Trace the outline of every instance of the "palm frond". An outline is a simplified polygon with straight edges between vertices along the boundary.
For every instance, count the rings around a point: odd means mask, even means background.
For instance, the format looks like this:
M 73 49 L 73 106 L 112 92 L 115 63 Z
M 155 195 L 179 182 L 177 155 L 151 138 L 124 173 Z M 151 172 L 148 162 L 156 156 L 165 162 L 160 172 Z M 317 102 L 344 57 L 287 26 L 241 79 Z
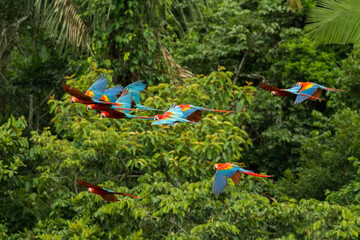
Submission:
M 57 42 L 63 46 L 67 41 L 72 45 L 77 47 L 86 48 L 90 50 L 90 46 L 88 40 L 88 35 L 87 28 L 85 24 L 79 16 L 78 10 L 71 0 L 56 0 L 48 2 L 48 0 L 37 0 L 35 4 L 37 9 L 37 13 L 44 13 L 45 17 L 44 24 L 47 29 L 52 35 L 57 36 Z
M 321 43 L 330 44 L 337 44 L 360 43 L 360 0 L 319 0 L 316 7 L 311 10 L 307 19 L 307 24 L 305 28 L 309 37 Z
M 293 11 L 300 11 L 302 9 L 302 5 L 301 0 L 288 0 L 290 9 Z

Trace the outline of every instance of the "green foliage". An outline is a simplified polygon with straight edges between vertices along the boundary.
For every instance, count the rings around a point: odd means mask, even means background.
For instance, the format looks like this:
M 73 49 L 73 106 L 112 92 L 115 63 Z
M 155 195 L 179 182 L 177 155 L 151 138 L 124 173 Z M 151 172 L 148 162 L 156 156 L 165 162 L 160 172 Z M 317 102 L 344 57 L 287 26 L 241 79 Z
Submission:
M 360 39 L 360 27 L 357 23 L 360 18 L 360 2 L 356 0 L 344 0 L 340 1 L 336 0 L 320 0 L 317 4 L 309 13 L 305 30 L 307 30 L 310 37 L 320 43 L 331 44 L 344 44 L 353 43 L 358 44 Z

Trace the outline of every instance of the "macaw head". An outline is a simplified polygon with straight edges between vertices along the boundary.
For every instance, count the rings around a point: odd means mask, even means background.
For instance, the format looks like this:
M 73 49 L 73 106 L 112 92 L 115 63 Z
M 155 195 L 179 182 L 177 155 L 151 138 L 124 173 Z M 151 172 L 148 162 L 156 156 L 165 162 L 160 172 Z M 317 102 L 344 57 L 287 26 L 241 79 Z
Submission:
M 102 111 L 100 115 L 101 115 L 101 119 L 105 118 L 109 118 L 108 117 L 110 114 L 108 112 L 104 111 Z
M 70 100 L 72 103 L 76 103 L 79 102 L 79 99 L 75 97 L 71 97 L 73 98 L 70 98 Z
M 276 94 L 276 92 L 275 91 L 271 91 L 271 93 L 274 97 Z
M 216 171 L 218 168 L 218 164 L 214 164 L 214 166 L 213 166 Z
M 92 188 L 88 188 L 88 192 L 91 193 L 92 193 L 94 189 Z
M 89 110 L 90 110 L 94 109 L 95 105 L 96 104 L 88 104 L 87 106 L 86 104 L 86 109 Z
M 154 117 L 154 121 L 157 121 L 162 119 L 165 118 L 165 115 L 155 115 Z

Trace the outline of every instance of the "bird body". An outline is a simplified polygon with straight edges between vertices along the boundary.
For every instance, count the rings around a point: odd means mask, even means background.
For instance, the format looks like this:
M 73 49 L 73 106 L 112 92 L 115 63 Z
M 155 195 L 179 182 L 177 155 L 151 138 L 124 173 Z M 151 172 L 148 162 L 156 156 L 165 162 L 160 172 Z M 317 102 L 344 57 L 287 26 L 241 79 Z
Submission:
M 98 186 L 81 180 L 77 180 L 78 185 L 89 188 L 88 189 L 88 192 L 93 193 L 99 195 L 106 201 L 110 202 L 119 201 L 119 199 L 114 195 L 120 195 L 129 196 L 135 198 L 140 198 L 140 197 L 125 193 L 121 193 L 117 192 L 104 188 Z
M 262 82 L 260 85 L 262 89 L 269 91 L 271 91 L 271 94 L 285 97 L 290 95 L 293 94 L 297 95 L 296 99 L 295 100 L 295 104 L 301 103 L 302 102 L 307 99 L 314 100 L 325 100 L 320 98 L 319 98 L 322 92 L 322 90 L 335 91 L 345 91 L 343 90 L 330 88 L 323 86 L 322 85 L 310 82 L 296 82 L 293 86 L 292 88 L 286 89 L 280 89 L 276 87 L 269 85 L 266 84 Z
M 223 191 L 227 184 L 228 178 L 230 178 L 235 182 L 233 183 L 238 184 L 241 178 L 241 174 L 245 174 L 254 176 L 259 177 L 273 177 L 270 175 L 262 175 L 254 173 L 252 171 L 244 169 L 238 166 L 231 163 L 225 163 L 221 164 L 215 164 L 214 167 L 215 171 L 216 169 L 216 173 L 213 184 L 213 192 L 218 195 L 219 194 Z
M 74 103 L 88 104 L 92 104 L 95 100 L 99 100 L 102 96 L 105 90 L 107 84 L 107 80 L 105 79 L 106 75 L 99 75 L 98 79 L 97 80 L 85 93 L 85 94 L 79 90 L 75 88 L 72 88 L 68 85 L 64 83 L 63 86 L 64 91 L 69 94 L 73 96 L 70 100 Z

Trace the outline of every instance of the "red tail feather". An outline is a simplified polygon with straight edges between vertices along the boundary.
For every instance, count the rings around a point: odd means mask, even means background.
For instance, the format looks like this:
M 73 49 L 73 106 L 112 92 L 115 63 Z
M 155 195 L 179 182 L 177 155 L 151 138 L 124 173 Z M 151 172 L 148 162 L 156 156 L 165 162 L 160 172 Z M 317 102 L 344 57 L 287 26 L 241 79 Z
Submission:
M 142 197 L 135 196 L 130 194 L 124 193 L 116 193 L 116 194 L 129 196 L 135 198 L 140 198 Z
M 273 177 L 273 175 L 263 175 L 250 172 L 243 172 L 244 174 L 260 177 Z
M 327 90 L 340 91 L 346 91 L 344 90 L 338 89 L 330 88 L 326 87 Z
M 231 113 L 235 113 L 235 111 L 220 110 L 213 109 L 204 108 L 204 110 L 216 111 L 217 112 Z

